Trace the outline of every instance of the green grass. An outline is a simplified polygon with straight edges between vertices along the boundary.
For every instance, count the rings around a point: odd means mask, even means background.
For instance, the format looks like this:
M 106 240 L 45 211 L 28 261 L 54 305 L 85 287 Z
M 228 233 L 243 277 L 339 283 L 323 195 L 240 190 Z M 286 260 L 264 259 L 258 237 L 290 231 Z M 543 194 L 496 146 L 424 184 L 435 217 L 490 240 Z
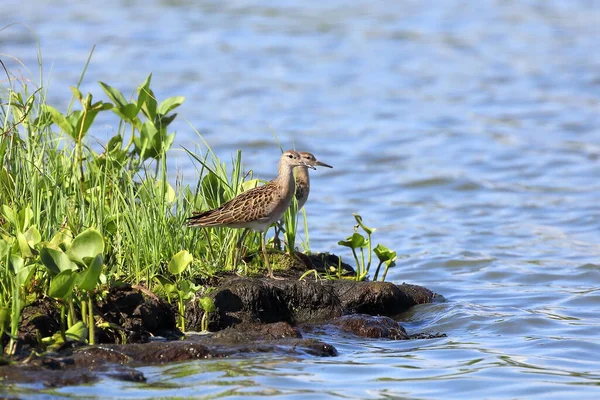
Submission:
M 0 277 L 0 331 L 14 339 L 23 307 L 36 298 L 53 292 L 62 301 L 65 318 L 63 333 L 70 328 L 78 328 L 74 309 L 88 308 L 90 302 L 101 296 L 103 289 L 118 282 L 143 283 L 153 290 L 176 294 L 173 288 L 185 287 L 192 277 L 211 275 L 227 269 L 233 264 L 234 246 L 241 232 L 228 228 L 194 229 L 185 227 L 186 218 L 194 211 L 213 208 L 260 182 L 243 173 L 241 152 L 237 152 L 229 165 L 218 158 L 201 136 L 197 151 L 188 151 L 190 162 L 196 166 L 200 179 L 194 188 L 184 185 L 177 177 L 173 186 L 170 179 L 173 175 L 167 168 L 167 158 L 175 135 L 168 127 L 177 115 L 173 112 L 185 99 L 175 96 L 164 100 L 156 99 L 151 88 L 151 74 L 128 99 L 116 88 L 100 81 L 98 93 L 105 92 L 110 101 L 96 101 L 97 93 L 82 94 L 77 87 L 70 88 L 73 95 L 72 107 L 62 112 L 47 104 L 44 87 L 32 85 L 33 79 L 22 79 L 3 69 L 7 79 L 0 80 Z M 71 240 L 91 228 L 102 240 L 101 269 L 98 276 L 89 272 L 98 266 L 91 261 L 97 254 L 89 254 L 89 259 L 72 260 Z M 113 116 L 117 128 L 113 136 L 100 148 L 89 146 L 88 132 L 99 129 L 93 122 L 100 113 Z M 183 249 L 193 256 L 191 262 L 175 274 L 168 267 Z M 244 242 L 250 253 L 258 249 L 258 234 L 250 233 Z M 96 279 L 92 288 L 82 283 L 86 273 Z M 5 350 L 10 353 L 14 351 L 13 340 Z M 49 253 L 60 260 L 51 260 Z M 73 268 L 75 272 L 64 271 Z
M 92 305 L 113 285 L 123 282 L 141 284 L 177 303 L 180 312 L 179 325 L 183 330 L 185 322 L 182 316 L 186 302 L 194 297 L 199 288 L 194 284 L 196 278 L 217 274 L 231 269 L 236 252 L 235 245 L 242 230 L 223 228 L 197 229 L 185 227 L 186 219 L 195 211 L 211 209 L 261 183 L 250 174 L 244 174 L 241 151 L 236 152 L 229 164 L 218 158 L 198 132 L 199 144 L 194 150 L 186 149 L 190 164 L 196 167 L 199 179 L 193 187 L 183 184 L 167 167 L 167 160 L 175 135 L 169 126 L 178 115 L 174 112 L 185 100 L 178 96 L 158 100 L 151 89 L 152 75 L 148 76 L 129 97 L 107 83 L 99 82 L 98 93 L 81 93 L 78 87 L 84 79 L 86 64 L 76 87 L 71 87 L 72 101 L 67 110 L 59 110 L 47 104 L 45 87 L 41 78 L 37 85 L 33 76 L 25 78 L 11 74 L 1 62 L 5 77 L 0 80 L 0 347 L 8 354 L 14 354 L 22 309 L 36 299 L 47 296 L 57 299 L 62 318 L 60 334 L 40 339 L 40 348 L 58 346 L 67 338 L 94 343 L 93 325 L 99 325 Z M 116 127 L 113 137 L 100 146 L 92 147 L 88 132 L 101 129 L 94 122 L 99 114 L 112 117 Z M 357 279 L 366 279 L 371 261 L 371 241 L 370 236 L 357 245 L 349 242 L 356 259 L 355 248 L 360 248 L 362 264 L 357 261 Z M 292 207 L 285 216 L 287 253 L 295 251 L 298 217 Z M 385 263 L 384 277 L 396 258 L 394 253 L 379 244 L 374 250 L 380 261 L 376 271 Z M 259 253 L 260 234 L 252 232 L 245 237 L 243 245 L 249 254 Z M 303 210 L 305 239 L 302 244 L 305 252 L 310 253 L 306 215 Z M 365 266 L 362 248 L 368 245 L 368 262 Z M 110 101 L 97 100 L 99 93 L 104 93 Z M 256 259 L 247 272 L 256 273 Z M 203 306 L 210 313 L 211 306 L 205 298 Z M 39 68 L 41 77 L 42 65 L 40 57 Z

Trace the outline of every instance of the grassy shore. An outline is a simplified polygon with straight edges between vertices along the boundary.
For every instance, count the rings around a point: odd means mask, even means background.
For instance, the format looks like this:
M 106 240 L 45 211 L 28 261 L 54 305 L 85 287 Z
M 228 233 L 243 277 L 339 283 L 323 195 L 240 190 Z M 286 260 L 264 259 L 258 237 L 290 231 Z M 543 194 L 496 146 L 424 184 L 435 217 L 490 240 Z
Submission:
M 185 301 L 197 291 L 193 278 L 212 275 L 231 265 L 239 232 L 227 228 L 204 230 L 184 228 L 186 219 L 193 211 L 213 208 L 259 182 L 243 173 L 241 151 L 236 154 L 229 165 L 218 158 L 205 142 L 201 156 L 190 152 L 190 163 L 196 164 L 200 178 L 195 188 L 178 181 L 172 187 L 166 159 L 175 135 L 169 128 L 176 116 L 175 110 L 185 101 L 183 97 L 156 98 L 151 88 L 150 75 L 129 98 L 110 85 L 99 81 L 98 91 L 105 94 L 109 101 L 96 100 L 98 93 L 81 93 L 77 87 L 71 87 L 74 105 L 67 110 L 58 110 L 47 103 L 43 85 L 32 86 L 31 81 L 14 76 L 4 68 L 5 76 L 0 87 L 0 293 L 0 336 L 8 354 L 14 350 L 21 309 L 35 298 L 49 296 L 60 300 L 65 318 L 65 332 L 77 324 L 76 335 L 83 335 L 83 329 L 94 323 L 92 303 L 110 286 L 120 282 L 140 283 L 173 300 Z M 117 133 L 97 151 L 88 145 L 87 132 L 100 130 L 93 124 L 99 113 L 113 114 Z M 244 243 L 250 252 L 258 250 L 259 237 L 250 233 Z
M 183 97 L 156 98 L 151 87 L 151 74 L 128 97 L 107 83 L 99 82 L 98 93 L 82 93 L 77 86 L 70 88 L 73 96 L 68 110 L 59 110 L 46 103 L 45 85 L 14 75 L 3 67 L 5 78 L 0 81 L 0 348 L 12 355 L 17 348 L 17 336 L 23 307 L 42 297 L 56 298 L 61 315 L 61 332 L 49 338 L 39 338 L 41 347 L 57 346 L 69 339 L 94 343 L 94 328 L 103 324 L 93 306 L 113 286 L 121 283 L 140 284 L 179 307 L 178 326 L 185 331 L 184 306 L 194 298 L 209 312 L 214 307 L 209 297 L 197 298 L 204 288 L 197 286 L 198 278 L 220 274 L 232 265 L 240 230 L 224 228 L 192 229 L 185 227 L 186 218 L 194 211 L 214 208 L 260 182 L 242 170 L 242 152 L 237 152 L 229 164 L 219 159 L 199 134 L 201 154 L 187 150 L 191 164 L 196 166 L 200 180 L 192 188 L 177 179 L 171 186 L 172 173 L 167 168 L 167 157 L 175 136 L 169 127 L 177 115 L 175 111 L 184 101 Z M 374 229 L 366 227 L 359 215 L 354 215 L 358 224 L 353 235 L 338 243 L 351 248 L 356 264 L 356 280 L 367 279 L 373 251 L 379 259 L 375 280 L 382 264 L 386 270 L 394 265 L 396 253 L 380 245 L 372 249 L 370 240 Z M 89 146 L 88 132 L 103 131 L 94 122 L 99 114 L 114 121 L 115 135 L 101 146 Z M 294 251 L 297 221 L 293 206 L 286 216 L 285 242 L 288 254 Z M 253 232 L 246 236 L 243 244 L 249 254 L 259 253 L 260 236 Z M 323 276 L 330 279 L 342 276 L 340 266 Z M 102 92 L 109 101 L 96 100 Z M 302 245 L 306 253 L 310 251 L 307 240 Z M 368 237 L 357 232 L 359 226 Z M 253 262 L 253 268 L 263 268 Z

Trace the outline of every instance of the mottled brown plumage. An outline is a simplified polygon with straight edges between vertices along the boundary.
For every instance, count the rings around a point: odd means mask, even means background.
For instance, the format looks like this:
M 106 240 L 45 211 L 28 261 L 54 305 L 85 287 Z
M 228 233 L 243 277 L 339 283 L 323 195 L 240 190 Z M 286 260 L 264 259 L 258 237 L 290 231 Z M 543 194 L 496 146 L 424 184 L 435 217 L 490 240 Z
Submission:
M 238 248 L 249 229 L 261 232 L 261 242 L 269 277 L 274 277 L 267 256 L 265 244 L 265 233 L 269 226 L 279 220 L 289 206 L 295 193 L 295 180 L 293 174 L 293 168 L 306 165 L 296 151 L 288 150 L 281 155 L 278 167 L 278 176 L 266 184 L 244 192 L 215 209 L 207 211 L 194 213 L 188 220 L 188 226 L 197 227 L 211 227 L 224 226 L 234 228 L 246 228 L 238 242 Z M 234 262 L 237 264 L 237 256 Z
M 295 184 L 296 188 L 295 195 L 297 202 L 296 213 L 303 208 L 308 198 L 310 191 L 310 180 L 308 170 L 308 168 L 316 169 L 315 166 L 322 166 L 330 168 L 334 168 L 333 167 L 317 160 L 312 153 L 304 152 L 299 152 L 301 159 L 306 166 L 299 166 L 296 170 Z M 279 237 L 279 232 L 283 230 L 283 221 L 280 220 L 275 229 L 274 246 L 281 249 L 281 245 Z

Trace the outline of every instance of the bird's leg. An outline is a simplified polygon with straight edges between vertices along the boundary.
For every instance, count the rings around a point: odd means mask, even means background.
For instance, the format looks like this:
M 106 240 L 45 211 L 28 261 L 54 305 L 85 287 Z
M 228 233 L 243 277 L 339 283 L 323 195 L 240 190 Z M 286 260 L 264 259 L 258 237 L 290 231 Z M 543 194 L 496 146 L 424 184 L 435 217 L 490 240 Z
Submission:
M 261 233 L 261 242 L 263 254 L 268 272 L 267 277 L 271 278 L 272 279 L 284 279 L 279 277 L 274 276 L 273 271 L 268 259 L 268 254 L 266 248 L 266 231 Z
M 279 234 L 280 232 L 284 232 L 285 234 L 285 230 L 283 227 L 283 222 L 282 220 L 275 222 L 274 231 L 275 231 L 274 236 L 273 244 L 275 249 L 281 251 L 282 247 L 281 242 L 279 238 Z
M 236 243 L 235 247 L 235 251 L 234 262 L 233 270 L 237 275 L 237 267 L 240 250 L 241 245 L 242 245 L 245 238 L 249 231 L 249 228 L 245 228 L 240 236 L 240 237 Z

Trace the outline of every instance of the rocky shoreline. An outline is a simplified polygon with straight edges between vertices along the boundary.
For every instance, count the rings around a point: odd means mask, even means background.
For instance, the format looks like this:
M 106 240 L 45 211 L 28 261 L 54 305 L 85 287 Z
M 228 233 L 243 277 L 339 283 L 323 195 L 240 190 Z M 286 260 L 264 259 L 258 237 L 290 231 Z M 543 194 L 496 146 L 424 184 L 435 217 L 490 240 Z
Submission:
M 0 381 L 7 383 L 39 383 L 51 387 L 93 382 L 105 376 L 130 381 L 145 381 L 144 376 L 134 367 L 196 359 L 229 357 L 244 353 L 275 353 L 325 357 L 336 356 L 338 351 L 332 345 L 313 336 L 350 335 L 377 339 L 400 340 L 445 336 L 440 334 L 417 333 L 409 335 L 394 318 L 414 305 L 442 301 L 442 297 L 423 287 L 404 283 L 399 285 L 388 282 L 360 282 L 344 279 L 332 280 L 298 279 L 301 271 L 291 271 L 288 279 L 278 280 L 231 276 L 222 277 L 213 283 L 216 289 L 209 294 L 217 309 L 208 315 L 209 333 L 198 334 L 205 311 L 196 301 L 190 301 L 185 310 L 186 327 L 191 332 L 181 333 L 176 326 L 176 308 L 143 287 L 125 284 L 111 288 L 104 300 L 96 305 L 100 317 L 111 325 L 112 329 L 97 329 L 97 345 L 89 346 L 74 342 L 68 342 L 53 352 L 36 353 L 37 338 L 53 335 L 59 328 L 59 315 L 49 298 L 38 300 L 23 310 L 23 322 L 19 332 L 20 348 L 14 362 L 0 367 Z

